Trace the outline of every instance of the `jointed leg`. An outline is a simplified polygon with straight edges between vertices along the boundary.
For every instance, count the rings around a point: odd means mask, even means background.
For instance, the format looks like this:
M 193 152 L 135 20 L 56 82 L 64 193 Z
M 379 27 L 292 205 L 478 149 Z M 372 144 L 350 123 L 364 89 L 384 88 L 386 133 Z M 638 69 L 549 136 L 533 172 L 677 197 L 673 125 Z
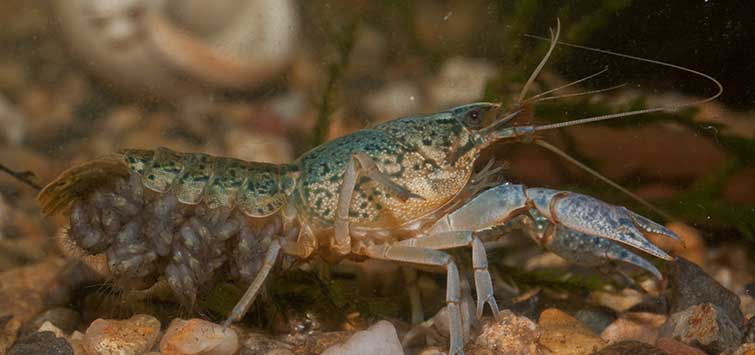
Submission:
M 456 355 L 463 354 L 463 336 L 462 319 L 460 307 L 461 297 L 461 288 L 458 270 L 451 256 L 444 252 L 430 249 L 399 245 L 375 245 L 364 250 L 364 255 L 372 258 L 397 261 L 422 265 L 442 267 L 446 270 L 447 276 L 447 284 L 446 301 L 449 318 L 450 340 L 450 348 L 449 355 Z
M 498 318 L 499 310 L 494 295 L 494 291 L 490 274 L 488 270 L 488 263 L 484 245 L 480 239 L 474 238 L 472 242 L 473 252 L 472 251 L 473 262 L 473 266 L 475 274 L 475 286 L 477 294 L 477 302 L 476 315 L 478 319 L 481 318 L 484 310 L 485 303 L 489 304 L 494 317 Z
M 339 254 L 345 255 L 351 252 L 351 244 L 349 232 L 349 215 L 350 205 L 358 178 L 362 173 L 378 183 L 392 195 L 404 201 L 410 198 L 422 198 L 422 197 L 393 182 L 388 176 L 380 172 L 374 161 L 367 154 L 360 152 L 356 152 L 352 157 L 348 164 L 344 173 L 337 206 L 335 211 L 336 215 L 334 223 L 334 237 L 333 250 Z
M 410 267 L 401 267 L 409 296 L 411 308 L 411 321 L 414 326 L 424 321 L 424 313 L 421 301 L 421 297 L 417 283 L 417 270 Z
M 241 319 L 246 313 L 253 302 L 261 287 L 274 265 L 281 248 L 279 241 L 274 239 L 271 243 L 269 248 L 265 256 L 262 266 L 242 297 L 234 307 L 224 324 L 227 327 L 232 323 Z
M 489 304 L 494 316 L 498 316 L 499 310 L 494 295 L 491 277 L 488 270 L 487 258 L 484 245 L 478 238 L 474 236 L 474 232 L 470 231 L 455 231 L 451 232 L 443 232 L 423 237 L 403 240 L 397 244 L 402 245 L 419 247 L 438 250 L 449 249 L 466 246 L 472 246 L 473 262 L 473 266 L 475 273 L 475 285 L 477 296 L 477 307 L 476 314 L 478 319 L 482 317 L 485 303 Z

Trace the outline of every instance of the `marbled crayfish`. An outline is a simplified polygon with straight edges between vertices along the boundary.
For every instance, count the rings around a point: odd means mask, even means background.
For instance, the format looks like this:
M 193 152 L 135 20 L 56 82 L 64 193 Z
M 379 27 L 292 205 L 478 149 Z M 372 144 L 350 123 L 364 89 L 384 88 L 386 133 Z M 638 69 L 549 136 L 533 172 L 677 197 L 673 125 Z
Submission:
M 472 247 L 478 318 L 488 304 L 494 314 L 498 312 L 485 250 L 478 232 L 509 223 L 519 223 L 545 248 L 573 262 L 590 266 L 616 261 L 633 264 L 660 278 L 660 273 L 652 264 L 621 245 L 625 245 L 667 261 L 671 257 L 645 238 L 646 232 L 677 238 L 669 229 L 629 210 L 578 193 L 490 181 L 497 169 L 475 173 L 473 166 L 483 149 L 499 141 L 532 141 L 536 132 L 564 125 L 513 126 L 509 123 L 524 111 L 526 91 L 557 43 L 558 29 L 551 37 L 551 48 L 523 90 L 518 104 L 508 109 L 497 103 L 474 103 L 431 114 L 395 119 L 339 138 L 310 150 L 293 163 L 279 165 L 251 162 L 197 153 L 179 153 L 161 147 L 155 150 L 128 150 L 79 165 L 61 174 L 40 193 L 39 200 L 46 214 L 64 211 L 70 215 L 68 237 L 77 253 L 104 257 L 111 277 L 125 283 L 149 281 L 163 275 L 182 303 L 193 304 L 200 289 L 224 273 L 250 285 L 226 322 L 242 318 L 281 253 L 305 259 L 317 253 L 332 261 L 348 257 L 380 259 L 443 269 L 447 275 L 446 303 L 450 322 L 450 354 L 463 354 L 460 275 L 453 258 L 443 250 L 460 247 Z M 680 106 L 649 109 L 567 122 L 577 124 L 670 109 Z

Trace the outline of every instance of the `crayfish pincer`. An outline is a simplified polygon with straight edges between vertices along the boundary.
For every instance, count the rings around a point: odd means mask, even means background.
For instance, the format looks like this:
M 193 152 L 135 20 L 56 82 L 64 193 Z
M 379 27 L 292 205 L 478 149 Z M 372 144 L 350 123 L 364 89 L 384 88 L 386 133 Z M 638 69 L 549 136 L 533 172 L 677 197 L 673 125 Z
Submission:
M 163 276 L 181 302 L 193 306 L 198 294 L 222 275 L 249 286 L 225 323 L 230 323 L 243 317 L 281 253 L 304 259 L 319 253 L 331 261 L 349 257 L 379 259 L 436 268 L 447 273 L 446 301 L 450 324 L 450 354 L 462 354 L 461 280 L 457 265 L 446 249 L 471 246 L 477 302 L 477 316 L 481 318 L 486 303 L 496 315 L 498 311 L 484 245 L 479 232 L 512 223 L 522 223 L 538 244 L 572 262 L 585 265 L 598 265 L 616 261 L 632 264 L 660 278 L 659 270 L 635 252 L 639 251 L 668 261 L 671 257 L 646 239 L 648 232 L 677 238 L 669 229 L 629 210 L 577 193 L 492 181 L 495 168 L 476 173 L 473 168 L 483 148 L 500 141 L 531 141 L 535 132 L 560 126 L 511 126 L 512 119 L 523 113 L 526 84 L 518 104 L 507 109 L 498 103 L 474 103 L 431 114 L 400 118 L 349 134 L 312 149 L 290 164 L 273 165 L 196 153 L 180 153 L 164 148 L 149 150 L 130 149 L 82 164 L 63 173 L 42 191 L 38 198 L 46 214 L 64 212 L 71 218 L 67 237 L 82 255 L 104 255 L 112 279 L 146 282 Z M 579 123 L 652 112 L 645 110 L 579 120 Z M 552 39 L 551 51 L 556 44 L 558 29 Z

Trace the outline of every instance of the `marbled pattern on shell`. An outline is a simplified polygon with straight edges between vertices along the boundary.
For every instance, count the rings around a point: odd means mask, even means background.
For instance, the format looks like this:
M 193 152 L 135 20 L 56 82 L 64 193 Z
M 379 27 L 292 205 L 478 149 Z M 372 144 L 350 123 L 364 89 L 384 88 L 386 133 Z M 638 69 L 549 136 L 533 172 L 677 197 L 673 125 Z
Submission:
M 364 176 L 359 179 L 350 206 L 351 223 L 388 228 L 403 224 L 426 214 L 438 208 L 455 196 L 466 184 L 471 176 L 475 152 L 467 153 L 451 165 L 445 159 L 453 149 L 468 144 L 470 137 L 462 124 L 448 112 L 424 117 L 408 117 L 387 122 L 370 129 L 361 130 L 329 142 L 306 153 L 297 161 L 302 173 L 297 198 L 298 206 L 306 215 L 328 226 L 333 223 L 344 172 L 354 152 L 362 152 L 372 158 L 379 170 L 396 183 L 424 199 L 415 198 L 403 201 L 391 195 L 376 182 Z
M 283 206 L 294 189 L 299 173 L 296 166 L 242 161 L 237 159 L 216 157 L 200 153 L 179 153 L 166 148 L 159 148 L 153 151 L 132 149 L 123 151 L 123 157 L 129 172 L 140 176 L 145 187 L 153 191 L 164 193 L 169 191 L 175 194 L 178 201 L 184 204 L 195 205 L 203 202 L 210 207 L 237 207 L 249 217 L 264 217 L 273 214 Z

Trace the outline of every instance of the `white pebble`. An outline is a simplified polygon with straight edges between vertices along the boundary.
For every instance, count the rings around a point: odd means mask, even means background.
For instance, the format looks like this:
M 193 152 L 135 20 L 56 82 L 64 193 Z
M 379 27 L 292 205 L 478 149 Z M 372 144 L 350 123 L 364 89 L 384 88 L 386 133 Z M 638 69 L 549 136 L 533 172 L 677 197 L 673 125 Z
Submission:
M 366 330 L 358 332 L 352 336 L 344 343 L 335 345 L 325 350 L 321 355 L 403 355 L 404 353 L 395 329 L 391 323 L 386 321 L 380 321 Z

